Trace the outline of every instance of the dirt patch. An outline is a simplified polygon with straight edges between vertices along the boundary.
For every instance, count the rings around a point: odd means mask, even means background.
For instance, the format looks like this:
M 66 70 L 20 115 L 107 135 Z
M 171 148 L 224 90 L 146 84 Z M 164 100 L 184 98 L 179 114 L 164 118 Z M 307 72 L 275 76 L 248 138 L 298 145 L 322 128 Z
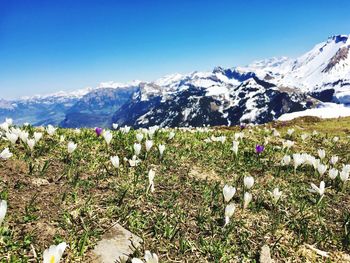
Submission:
M 204 170 L 203 168 L 197 166 L 193 166 L 188 173 L 189 177 L 196 179 L 203 180 L 216 181 L 220 181 L 222 180 L 219 175 L 218 175 L 213 171 Z
M 7 222 L 10 227 L 15 226 L 21 226 L 19 235 L 26 236 L 32 236 L 36 241 L 36 245 L 45 246 L 52 243 L 54 236 L 58 233 L 55 227 L 55 223 L 58 219 L 63 210 L 62 205 L 62 195 L 67 189 L 63 182 L 54 182 L 50 179 L 34 177 L 28 173 L 28 166 L 25 162 L 16 160 L 9 160 L 2 163 L 0 167 L 1 182 L 0 183 L 0 189 L 5 197 L 7 194 L 8 207 Z M 54 170 L 47 173 L 53 175 Z

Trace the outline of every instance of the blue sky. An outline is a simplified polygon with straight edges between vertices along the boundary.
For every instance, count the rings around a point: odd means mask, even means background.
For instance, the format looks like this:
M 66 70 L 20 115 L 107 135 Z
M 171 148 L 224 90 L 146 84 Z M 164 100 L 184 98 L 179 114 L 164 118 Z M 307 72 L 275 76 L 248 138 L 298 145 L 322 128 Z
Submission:
M 178 72 L 184 73 L 196 70 L 209 70 L 218 65 L 228 67 L 246 64 L 254 60 L 277 56 L 297 56 L 310 49 L 317 43 L 325 40 L 328 36 L 336 34 L 349 34 L 350 16 L 350 1 L 297 0 L 293 1 L 223 0 L 126 0 L 122 1 L 58 0 L 0 0 L 0 98 L 8 98 L 54 92 L 60 90 L 73 90 L 90 86 L 96 86 L 99 82 L 112 80 L 122 82 L 134 80 L 153 80 L 166 74 Z

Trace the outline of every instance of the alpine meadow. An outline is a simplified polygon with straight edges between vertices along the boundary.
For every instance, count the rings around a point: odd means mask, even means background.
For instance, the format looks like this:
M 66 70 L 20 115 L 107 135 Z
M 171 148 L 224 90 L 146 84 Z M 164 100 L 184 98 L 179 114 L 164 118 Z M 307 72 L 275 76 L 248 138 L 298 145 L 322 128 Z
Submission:
M 292 1 L 264 0 L 239 1 L 225 0 L 128 1 L 116 0 L 0 0 L 0 263 L 319 263 L 350 263 L 350 0 L 296 0 Z

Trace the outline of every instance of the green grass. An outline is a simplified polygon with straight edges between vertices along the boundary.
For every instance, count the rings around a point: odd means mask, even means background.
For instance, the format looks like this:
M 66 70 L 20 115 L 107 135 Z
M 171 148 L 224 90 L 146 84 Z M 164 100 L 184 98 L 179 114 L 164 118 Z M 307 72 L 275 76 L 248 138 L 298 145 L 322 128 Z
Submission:
M 305 118 L 285 124 L 275 123 L 244 130 L 245 137 L 240 143 L 237 158 L 231 151 L 232 141 L 238 128 L 222 128 L 212 129 L 208 132 L 192 132 L 176 130 L 176 137 L 172 140 L 166 139 L 170 131 L 157 131 L 153 139 L 155 144 L 146 157 L 143 140 L 140 166 L 130 167 L 122 158 L 132 158 L 136 131 L 130 131 L 127 135 L 114 130 L 112 144 L 108 148 L 102 137 L 97 137 L 93 130 L 82 129 L 80 134 L 68 129 L 58 129 L 54 136 L 44 135 L 31 154 L 22 142 L 12 145 L 4 140 L 0 140 L 0 151 L 7 146 L 15 156 L 6 161 L 0 160 L 0 198 L 8 201 L 8 212 L 0 231 L 0 262 L 41 262 L 43 251 L 51 245 L 64 241 L 69 244 L 62 262 L 88 262 L 93 248 L 103 234 L 114 222 L 118 222 L 144 240 L 143 248 L 133 256 L 141 257 L 146 249 L 156 253 L 162 262 L 258 262 L 260 248 L 265 244 L 269 245 L 274 260 L 296 262 L 334 261 L 344 262 L 344 255 L 350 253 L 350 183 L 343 184 L 339 179 L 332 181 L 325 174 L 322 178 L 309 166 L 300 166 L 295 174 L 292 165 L 280 168 L 280 162 L 286 151 L 279 148 L 285 138 L 297 142 L 287 154 L 305 152 L 317 156 L 317 148 L 326 149 L 326 162 L 333 155 L 339 155 L 338 169 L 350 162 L 349 146 L 350 118 L 322 121 L 312 118 Z M 236 210 L 229 224 L 223 228 L 225 206 L 221 190 L 226 183 L 238 188 L 233 200 L 236 205 Z M 256 182 L 250 191 L 254 197 L 248 208 L 243 210 L 243 179 L 244 175 L 252 175 Z M 318 196 L 308 191 L 311 182 L 318 185 L 322 179 L 326 182 L 327 189 L 324 198 L 317 206 Z M 277 204 L 273 204 L 269 191 L 276 187 L 283 191 L 283 197 Z M 155 193 L 148 192 L 148 170 L 155 169 Z M 317 256 L 306 244 L 331 253 L 327 260 Z M 119 171 L 112 167 L 109 157 L 117 154 L 122 162 Z M 215 142 L 207 143 L 203 140 L 212 136 L 226 135 L 225 143 Z M 267 136 L 269 141 L 260 157 L 255 154 L 255 144 L 263 144 Z M 67 154 L 67 141 L 77 142 L 79 148 L 71 155 Z M 161 143 L 166 145 L 164 157 L 160 158 L 156 146 Z M 282 137 L 271 136 L 271 126 L 276 126 Z M 309 133 L 310 137 L 304 143 L 300 138 L 301 133 Z M 292 126 L 296 132 L 290 137 L 285 132 Z M 26 127 L 31 135 L 40 128 Z M 336 144 L 331 139 L 336 135 L 341 138 Z M 60 142 L 60 134 L 65 136 L 65 142 Z M 315 129 L 319 135 L 310 136 Z

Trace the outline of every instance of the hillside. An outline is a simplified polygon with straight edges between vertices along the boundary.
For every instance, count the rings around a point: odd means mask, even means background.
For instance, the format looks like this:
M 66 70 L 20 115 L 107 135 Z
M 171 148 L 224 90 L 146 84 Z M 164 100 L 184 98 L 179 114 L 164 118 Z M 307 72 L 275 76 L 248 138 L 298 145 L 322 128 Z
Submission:
M 129 258 L 142 258 L 146 249 L 157 254 L 160 262 L 257 262 L 261 256 L 261 249 L 266 244 L 274 262 L 350 262 L 350 187 L 348 179 L 350 168 L 349 142 L 350 130 L 350 118 L 323 120 L 307 117 L 289 122 L 276 122 L 258 126 L 247 127 L 180 129 L 157 129 L 129 130 L 125 127 L 100 136 L 92 129 L 81 130 L 26 127 L 10 128 L 6 136 L 7 124 L 1 124 L 2 136 L 0 143 L 0 199 L 7 201 L 8 209 L 0 228 L 1 241 L 0 252 L 0 262 L 42 262 L 43 251 L 51 245 L 65 241 L 68 246 L 65 250 L 61 262 L 97 262 L 93 250 L 97 243 L 117 223 L 143 239 L 143 243 Z M 309 192 L 312 183 L 319 187 L 321 181 L 325 182 L 325 193 Z M 119 169 L 112 165 L 111 156 L 119 156 Z M 331 167 L 341 172 L 333 179 L 328 175 Z M 145 149 L 146 137 L 154 143 L 148 153 Z M 237 188 L 233 195 L 233 189 L 227 188 L 224 201 L 223 188 L 225 184 Z M 234 140 L 238 142 L 237 156 L 232 149 Z M 166 145 L 162 157 L 158 149 L 159 144 Z M 227 207 L 234 203 L 235 209 L 232 214 Z M 155 172 L 154 179 L 148 177 L 150 169 Z M 3 154 L 6 147 L 14 156 Z M 67 150 L 68 142 L 76 142 L 76 150 L 71 143 Z M 134 144 L 141 140 L 141 150 Z M 292 155 L 305 152 L 310 155 Z M 109 146 L 104 138 L 111 139 Z M 19 134 L 21 138 L 16 139 L 14 135 Z M 300 165 L 293 169 L 298 160 Z

